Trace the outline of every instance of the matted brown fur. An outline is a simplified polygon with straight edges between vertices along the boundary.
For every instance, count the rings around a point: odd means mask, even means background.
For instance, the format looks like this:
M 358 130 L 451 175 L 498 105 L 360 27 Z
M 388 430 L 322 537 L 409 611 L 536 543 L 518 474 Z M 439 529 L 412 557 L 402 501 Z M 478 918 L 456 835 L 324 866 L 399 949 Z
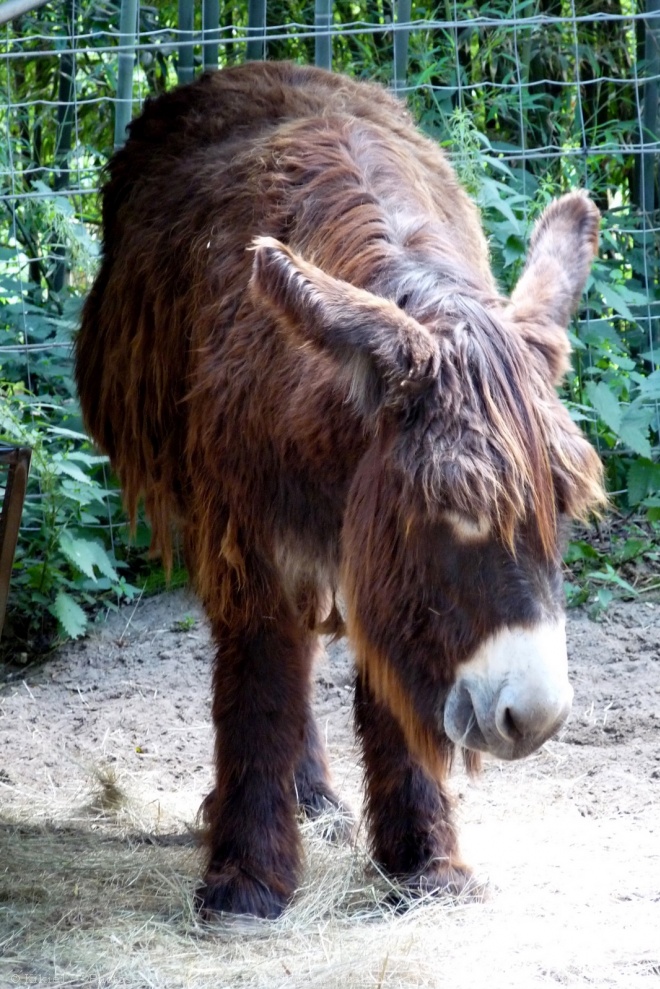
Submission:
M 214 678 L 217 780 L 205 810 L 209 825 L 209 866 L 201 897 L 205 909 L 275 915 L 290 898 L 298 872 L 295 793 L 307 810 L 333 797 L 310 707 L 309 683 L 318 630 L 341 630 L 335 597 L 342 586 L 358 661 L 357 723 L 363 745 L 374 852 L 388 869 L 436 888 L 463 876 L 442 782 L 452 749 L 438 713 L 458 665 L 498 628 L 559 610 L 558 517 L 583 515 L 602 499 L 600 464 L 554 394 L 567 363 L 566 325 L 584 284 L 598 240 L 598 212 L 584 195 L 573 192 L 548 208 L 535 231 L 527 265 L 511 301 L 499 297 L 477 213 L 441 151 L 414 128 L 404 106 L 380 88 L 303 66 L 253 63 L 206 76 L 147 105 L 109 166 L 103 197 L 103 265 L 86 303 L 76 349 L 76 374 L 86 425 L 119 475 L 130 517 L 143 497 L 153 530 L 153 545 L 170 567 L 173 531 L 180 530 L 191 575 L 209 616 L 218 650 Z M 463 547 L 447 520 L 457 516 L 476 520 L 489 535 L 482 544 Z M 514 572 L 525 593 L 507 585 L 499 575 Z M 398 852 L 405 821 L 411 822 L 407 852 Z M 464 568 L 481 575 L 479 601 Z

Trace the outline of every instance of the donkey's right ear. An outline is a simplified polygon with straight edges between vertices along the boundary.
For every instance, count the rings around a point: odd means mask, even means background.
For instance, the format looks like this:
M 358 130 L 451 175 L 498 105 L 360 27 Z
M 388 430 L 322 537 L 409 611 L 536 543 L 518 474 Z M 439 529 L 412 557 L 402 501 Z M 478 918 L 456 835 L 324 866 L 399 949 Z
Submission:
M 329 275 L 273 238 L 261 237 L 254 241 L 255 258 L 250 286 L 255 299 L 278 315 L 281 327 L 296 345 L 306 344 L 333 357 L 347 382 L 347 396 L 366 413 L 372 414 L 384 405 L 400 407 L 437 373 L 439 361 L 438 345 L 430 332 L 391 302 Z
M 511 297 L 511 315 L 530 347 L 544 359 L 554 383 L 558 383 L 568 367 L 569 346 L 566 333 L 570 318 L 577 307 L 598 248 L 600 215 L 597 208 L 584 192 L 577 191 L 562 196 L 547 207 L 534 227 L 525 268 Z

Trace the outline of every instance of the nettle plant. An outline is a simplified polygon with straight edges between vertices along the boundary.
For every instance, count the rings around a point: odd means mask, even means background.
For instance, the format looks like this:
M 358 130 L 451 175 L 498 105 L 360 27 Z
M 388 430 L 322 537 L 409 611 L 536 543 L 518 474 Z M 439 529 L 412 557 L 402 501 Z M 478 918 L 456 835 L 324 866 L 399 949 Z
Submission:
M 104 484 L 106 458 L 94 454 L 86 435 L 76 428 L 77 410 L 73 403 L 58 404 L 29 396 L 15 386 L 4 383 L 0 388 L 0 430 L 2 440 L 32 447 L 30 479 L 12 577 L 12 608 L 14 631 L 21 639 L 48 644 L 52 637 L 52 618 L 56 619 L 61 634 L 74 638 L 84 633 L 88 623 L 88 610 L 101 605 L 112 608 L 132 599 L 138 591 L 120 572 L 127 567 L 105 544 L 114 526 L 122 527 L 119 491 Z
M 637 595 L 639 586 L 655 588 L 654 574 L 660 555 L 660 463 L 656 462 L 660 439 L 660 351 L 651 350 L 651 313 L 660 311 L 660 291 L 648 282 L 648 237 L 633 209 L 622 206 L 604 212 L 601 233 L 601 248 L 587 285 L 584 305 L 572 328 L 573 372 L 564 384 L 562 396 L 573 418 L 580 424 L 604 458 L 615 524 L 605 540 L 592 532 L 588 538 L 574 539 L 569 545 L 565 559 L 577 581 L 567 580 L 569 603 L 592 601 L 596 611 L 606 607 L 615 592 L 627 597 Z M 582 182 L 566 165 L 562 182 L 550 174 L 542 178 L 505 163 L 483 134 L 477 132 L 469 114 L 457 109 L 445 123 L 451 136 L 446 146 L 467 188 L 479 202 L 493 253 L 493 269 L 507 292 L 516 281 L 524 260 L 525 240 L 536 217 L 551 199 Z
M 57 638 L 82 636 L 95 614 L 134 599 L 138 582 L 142 593 L 152 593 L 165 588 L 161 565 L 146 558 L 151 535 L 142 517 L 131 537 L 121 499 L 105 457 L 98 456 L 83 430 L 72 374 L 72 340 L 79 324 L 81 301 L 96 266 L 97 247 L 93 214 L 83 223 L 69 200 L 38 181 L 31 185 L 38 198 L 24 199 L 14 213 L 0 216 L 0 403 L 0 440 L 32 448 L 30 477 L 11 583 L 9 606 L 3 637 L 6 642 L 12 635 L 30 651 L 45 651 Z M 172 584 L 178 586 L 186 581 L 185 570 L 179 565 L 172 574 Z M 59 290 L 53 287 L 65 258 L 67 274 Z
M 34 198 L 25 197 L 0 214 L 0 440 L 32 448 L 29 483 L 15 559 L 3 640 L 14 637 L 30 651 L 44 651 L 56 638 L 81 636 L 94 612 L 132 599 L 136 592 L 127 574 L 128 535 L 119 492 L 113 488 L 105 458 L 97 456 L 82 428 L 72 376 L 71 344 L 79 322 L 81 296 L 96 265 L 97 246 L 92 223 L 81 220 L 69 199 L 37 180 L 30 183 Z
M 632 96 L 626 112 L 604 92 L 604 104 L 617 112 L 590 113 L 589 146 L 613 149 L 601 158 L 590 153 L 589 162 L 581 155 L 515 165 L 515 148 L 554 145 L 581 150 L 583 136 L 569 87 L 542 86 L 543 93 L 500 84 L 494 96 L 488 80 L 510 80 L 513 34 L 504 26 L 501 32 L 481 32 L 467 23 L 456 35 L 460 58 L 445 32 L 412 32 L 410 40 L 410 108 L 433 139 L 443 140 L 467 188 L 479 202 L 492 247 L 494 269 L 504 290 L 510 290 L 518 276 L 532 222 L 548 201 L 571 187 L 595 184 L 597 201 L 610 203 L 603 220 L 600 257 L 594 266 L 583 309 L 573 328 L 574 372 L 564 386 L 563 398 L 604 459 L 613 506 L 623 519 L 605 541 L 592 532 L 570 543 L 567 560 L 574 578 L 568 584 L 569 600 L 607 604 L 613 590 L 634 595 L 645 567 L 652 575 L 660 542 L 660 371 L 649 341 L 659 339 L 659 308 L 657 245 L 649 242 L 630 203 L 631 159 L 624 154 L 637 118 Z M 23 118 L 21 129 L 14 129 L 12 159 L 7 148 L 0 148 L 0 164 L 16 169 L 16 181 L 33 195 L 6 202 L 0 213 L 0 334 L 2 345 L 44 345 L 28 362 L 25 354 L 0 354 L 0 436 L 33 447 L 31 479 L 12 583 L 9 620 L 24 638 L 82 635 L 94 610 L 131 599 L 137 583 L 149 593 L 166 586 L 160 566 L 146 563 L 147 526 L 141 525 L 131 550 L 122 507 L 104 460 L 96 456 L 83 433 L 70 375 L 70 344 L 77 325 L 80 300 L 96 264 L 98 217 L 93 196 L 74 206 L 68 191 L 20 175 L 33 159 L 67 158 L 76 181 L 95 187 L 98 168 L 111 144 L 111 119 L 92 102 L 77 107 L 77 149 L 59 146 L 54 117 Z M 368 33 L 335 39 L 335 63 L 346 70 L 388 82 L 391 72 L 391 39 Z M 524 36 L 535 57 L 523 59 L 542 79 L 572 79 L 574 46 L 557 25 Z M 115 90 L 110 68 L 92 58 L 78 63 L 78 84 L 94 95 L 101 84 Z M 158 92 L 175 70 L 168 51 L 135 72 L 150 92 Z M 311 43 L 295 40 L 270 53 L 272 57 L 312 58 Z M 362 18 L 379 20 L 380 5 L 359 5 Z M 626 36 L 620 37 L 625 50 L 619 74 L 630 77 Z M 175 17 L 175 6 L 159 11 L 160 25 Z M 611 65 L 601 85 L 616 88 Z M 584 43 L 582 58 L 594 59 L 595 46 Z M 340 3 L 334 16 L 345 21 L 348 14 Z M 174 573 L 175 584 L 186 580 L 181 566 Z M 30 100 L 41 90 L 31 78 Z M 47 93 L 50 74 L 40 81 Z M 601 55 L 614 50 L 603 42 Z
M 135 595 L 135 589 L 124 575 L 127 534 L 118 491 L 107 485 L 106 459 L 96 455 L 82 429 L 71 373 L 71 341 L 78 324 L 84 273 L 94 265 L 93 245 L 88 231 L 76 218 L 68 202 L 60 197 L 44 198 L 23 208 L 22 224 L 54 248 L 60 247 L 77 262 L 78 283 L 54 292 L 44 258 L 58 257 L 54 249 L 37 262 L 26 256 L 12 237 L 13 228 L 6 229 L 7 244 L 0 247 L 0 333 L 5 349 L 0 356 L 0 441 L 31 447 L 32 455 L 29 483 L 12 575 L 5 638 L 11 633 L 30 650 L 41 651 L 58 637 L 77 637 L 85 632 L 90 614 L 100 606 L 113 607 Z

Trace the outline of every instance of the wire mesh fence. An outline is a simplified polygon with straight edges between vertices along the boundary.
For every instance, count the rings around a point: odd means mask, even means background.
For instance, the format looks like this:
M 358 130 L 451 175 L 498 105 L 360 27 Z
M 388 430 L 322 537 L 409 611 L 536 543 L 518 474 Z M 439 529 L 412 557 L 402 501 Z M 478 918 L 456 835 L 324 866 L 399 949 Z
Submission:
M 587 187 L 604 214 L 602 249 L 573 337 L 576 373 L 567 386 L 566 401 L 606 458 L 610 488 L 654 518 L 660 517 L 660 244 L 659 150 L 660 0 L 496 0 L 480 6 L 448 0 L 437 10 L 409 2 L 237 2 L 180 0 L 146 7 L 135 0 L 63 0 L 27 11 L 2 25 L 4 4 L 0 4 L 0 424 L 3 435 L 36 446 L 36 479 L 28 496 L 26 532 L 43 530 L 46 509 L 83 535 L 100 531 L 113 551 L 112 566 L 87 561 L 82 572 L 89 584 L 114 580 L 118 546 L 125 538 L 120 506 L 104 467 L 84 445 L 71 376 L 71 343 L 82 298 L 95 270 L 100 216 L 97 201 L 103 166 L 143 101 L 205 70 L 254 58 L 290 58 L 381 81 L 406 101 L 424 129 L 447 147 L 462 178 L 480 204 L 492 246 L 495 269 L 505 290 L 519 272 L 531 219 L 549 198 L 573 186 Z M 64 557 L 80 569 L 81 562 L 65 540 Z M 30 549 L 17 563 L 27 577 Z

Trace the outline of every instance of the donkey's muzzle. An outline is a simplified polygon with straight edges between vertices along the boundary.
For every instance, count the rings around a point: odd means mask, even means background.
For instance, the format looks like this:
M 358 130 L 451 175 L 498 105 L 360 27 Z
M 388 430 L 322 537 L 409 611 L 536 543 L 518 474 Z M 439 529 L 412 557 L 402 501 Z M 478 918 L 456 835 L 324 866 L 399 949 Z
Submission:
M 555 623 L 545 623 L 533 628 L 509 628 L 502 630 L 485 643 L 471 660 L 460 665 L 455 682 L 446 699 L 443 715 L 445 733 L 453 742 L 467 748 L 488 752 L 503 759 L 519 759 L 536 750 L 564 724 L 570 712 L 573 694 L 568 678 L 564 625 L 562 621 Z

